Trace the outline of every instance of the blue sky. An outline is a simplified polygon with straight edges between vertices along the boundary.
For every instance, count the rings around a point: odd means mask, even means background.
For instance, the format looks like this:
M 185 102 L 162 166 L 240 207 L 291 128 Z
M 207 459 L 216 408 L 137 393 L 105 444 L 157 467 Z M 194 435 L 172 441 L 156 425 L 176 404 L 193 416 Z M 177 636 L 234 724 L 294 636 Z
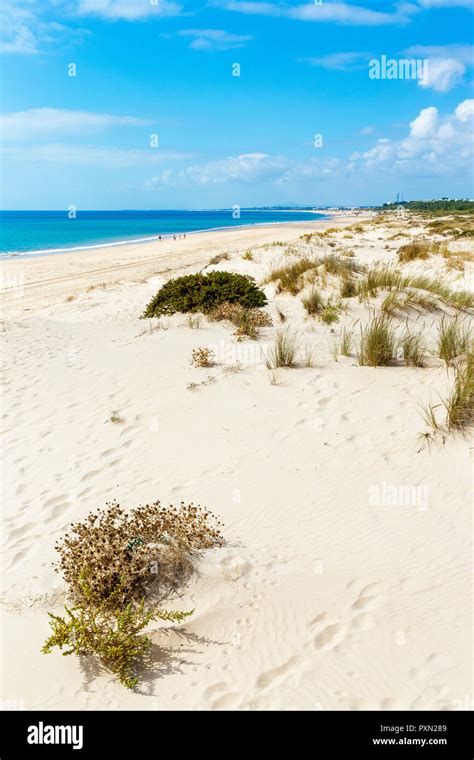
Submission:
M 473 196 L 472 168 L 474 104 L 472 86 L 473 0 L 417 0 L 396 3 L 372 0 L 352 2 L 245 2 L 238 0 L 181 0 L 4 0 L 0 14 L 2 83 L 2 208 L 65 209 L 71 204 L 83 209 L 156 208 L 201 208 L 294 203 L 317 205 L 359 205 L 385 202 L 401 191 L 405 198 Z M 368 71 L 384 56 L 395 61 L 397 78 L 371 78 Z M 412 78 L 397 62 L 408 59 L 428 63 L 423 77 Z

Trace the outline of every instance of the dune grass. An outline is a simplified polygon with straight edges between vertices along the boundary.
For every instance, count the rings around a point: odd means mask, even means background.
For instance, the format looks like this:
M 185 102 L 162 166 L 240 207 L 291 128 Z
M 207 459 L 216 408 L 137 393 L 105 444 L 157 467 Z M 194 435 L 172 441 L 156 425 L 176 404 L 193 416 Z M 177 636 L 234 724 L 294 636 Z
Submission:
M 371 321 L 362 329 L 357 357 L 360 366 L 372 366 L 372 367 L 388 365 L 392 361 L 396 347 L 396 340 L 394 330 L 390 319 L 384 314 L 372 317 Z
M 447 415 L 447 422 L 448 430 L 464 427 L 472 423 L 474 415 L 474 349 L 471 347 L 467 353 L 465 359 L 456 367 L 454 383 L 453 387 L 445 403 Z
M 277 332 L 273 345 L 266 356 L 266 365 L 268 369 L 272 370 L 283 367 L 292 368 L 296 366 L 296 359 L 299 347 L 296 335 L 285 329 Z
M 426 352 L 426 348 L 424 344 L 423 336 L 418 333 L 412 333 L 407 329 L 400 339 L 399 344 L 404 362 L 409 366 L 420 367 L 425 366 L 424 357 Z
M 466 310 L 474 308 L 474 294 L 470 292 L 453 290 L 450 285 L 437 278 L 425 274 L 405 275 L 394 267 L 387 265 L 374 265 L 358 283 L 357 292 L 361 301 L 378 295 L 379 290 L 395 290 L 399 291 L 410 290 L 422 290 L 428 292 L 437 297 L 447 306 L 460 310 Z
M 426 259 L 429 257 L 431 249 L 430 244 L 426 242 L 417 241 L 413 241 L 400 247 L 397 252 L 398 260 L 402 263 L 404 263 L 418 259 Z
M 322 297 L 320 293 L 316 288 L 312 288 L 308 296 L 302 299 L 302 303 L 308 314 L 308 315 L 313 316 L 319 314 L 324 307 L 324 302 Z
M 292 295 L 296 295 L 301 291 L 304 286 L 303 275 L 310 270 L 316 270 L 319 264 L 319 261 L 308 257 L 304 257 L 290 264 L 273 269 L 267 278 L 266 282 L 277 282 L 279 292 L 287 292 Z
M 357 295 L 357 283 L 350 272 L 346 272 L 341 276 L 340 281 L 340 294 L 341 298 L 349 298 Z
M 444 360 L 447 364 L 453 363 L 455 359 L 468 350 L 472 340 L 471 331 L 468 325 L 457 317 L 451 319 L 443 318 L 439 327 L 437 345 L 437 352 L 440 358 Z
M 350 357 L 353 347 L 353 334 L 348 328 L 344 327 L 341 332 L 340 352 L 342 356 Z

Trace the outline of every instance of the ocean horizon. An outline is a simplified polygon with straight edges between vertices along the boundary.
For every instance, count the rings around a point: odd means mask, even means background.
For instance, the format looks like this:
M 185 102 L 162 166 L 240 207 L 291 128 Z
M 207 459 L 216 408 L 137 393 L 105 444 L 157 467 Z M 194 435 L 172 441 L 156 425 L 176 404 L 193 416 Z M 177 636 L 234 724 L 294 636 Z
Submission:
M 67 211 L 0 211 L 0 256 L 5 257 L 21 256 L 26 257 L 85 250 L 141 242 L 147 242 L 176 235 L 238 227 L 307 221 L 327 218 L 326 214 L 320 211 L 277 208 L 241 208 L 237 219 L 233 209 L 196 210 L 158 210 L 78 211 L 72 219 Z

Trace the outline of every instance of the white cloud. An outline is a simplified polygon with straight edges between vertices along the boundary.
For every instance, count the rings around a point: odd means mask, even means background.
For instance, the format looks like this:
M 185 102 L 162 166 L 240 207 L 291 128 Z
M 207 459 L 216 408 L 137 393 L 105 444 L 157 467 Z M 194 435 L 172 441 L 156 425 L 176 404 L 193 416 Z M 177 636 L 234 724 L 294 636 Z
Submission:
M 0 53 L 30 55 L 39 53 L 42 47 L 47 44 L 63 45 L 65 40 L 69 42 L 80 42 L 90 33 L 82 28 L 75 28 L 69 27 L 55 20 L 44 19 L 43 12 L 48 10 L 48 3 L 34 0 L 3 0 L 0 12 Z M 70 7 L 63 4 L 69 0 L 53 0 L 54 11 L 59 14 L 62 10 Z
M 224 51 L 243 47 L 248 42 L 254 39 L 253 36 L 233 34 L 223 30 L 211 29 L 188 29 L 177 32 L 179 36 L 187 37 L 191 38 L 190 47 L 197 50 L 211 50 Z
M 383 12 L 341 2 L 304 3 L 296 6 L 280 3 L 256 2 L 241 2 L 237 0 L 218 0 L 214 4 L 223 7 L 228 10 L 250 15 L 261 15 L 285 17 L 303 21 L 324 22 L 336 22 L 344 25 L 365 26 L 376 26 L 405 23 L 410 20 L 411 16 L 419 10 L 419 6 L 409 3 L 399 4 L 394 12 Z
M 466 122 L 469 118 L 474 117 L 474 99 L 469 99 L 459 104 L 455 110 L 455 116 L 458 120 L 462 122 Z
M 165 184 L 175 185 L 190 182 L 197 185 L 203 185 L 224 184 L 229 182 L 238 183 L 254 183 L 276 180 L 289 165 L 289 160 L 281 156 L 275 156 L 260 152 L 244 154 L 189 167 L 174 174 L 166 171 L 150 180 L 148 184 L 154 186 Z
M 320 57 L 316 57 L 304 59 L 309 65 L 318 66 L 327 69 L 348 71 L 347 70 L 361 69 L 366 67 L 370 54 L 362 52 L 339 52 Z
M 446 45 L 430 45 L 426 46 L 420 45 L 413 46 L 404 51 L 408 55 L 428 59 L 428 75 L 425 81 L 419 81 L 420 86 L 427 87 L 439 92 L 447 92 L 463 82 L 467 66 L 473 65 L 474 59 L 474 46 L 465 44 L 450 44 Z
M 161 163 L 165 161 L 179 160 L 192 158 L 192 154 L 175 152 L 163 152 L 157 149 L 125 149 L 86 145 L 73 145 L 48 143 L 50 144 L 23 147 L 5 148 L 2 152 L 5 159 L 10 159 L 22 164 L 44 164 L 69 167 L 76 165 L 83 166 L 89 164 L 105 169 L 130 168 Z
M 363 136 L 367 136 L 373 134 L 374 130 L 375 132 L 375 127 L 370 125 L 369 125 L 360 129 L 359 134 Z
M 460 61 L 468 65 L 474 64 L 474 46 L 466 44 L 449 44 L 445 45 L 418 45 L 412 46 L 405 50 L 406 54 L 415 56 L 441 59 L 446 58 L 452 58 Z
M 57 133 L 80 134 L 116 125 L 128 126 L 147 125 L 148 121 L 134 117 L 95 113 L 92 112 L 50 108 L 40 108 L 17 112 L 0 115 L 0 131 L 4 139 L 22 139 L 26 137 L 32 139 Z
M 429 107 L 422 110 L 418 116 L 410 124 L 410 137 L 417 139 L 428 137 L 432 132 L 438 121 L 438 109 L 434 107 Z
M 462 8 L 473 9 L 472 0 L 418 0 L 419 4 L 424 8 L 454 8 L 458 7 Z
M 369 173 L 392 172 L 420 176 L 435 176 L 462 175 L 470 169 L 474 156 L 474 148 L 472 140 L 472 133 L 474 114 L 474 100 L 466 100 L 458 105 L 453 114 L 441 116 L 437 108 L 431 107 L 422 110 L 416 118 L 410 123 L 407 137 L 398 141 L 380 140 L 368 151 L 353 154 L 349 165 L 351 169 L 358 172 L 362 170 Z
M 463 77 L 466 70 L 465 64 L 452 58 L 440 59 L 433 58 L 428 60 L 428 73 L 425 80 L 419 80 L 419 86 L 430 88 L 438 92 L 448 92 L 463 81 Z
M 143 19 L 154 16 L 177 16 L 182 14 L 182 5 L 174 2 L 167 2 L 167 0 L 123 0 L 79 0 L 76 9 L 77 14 L 83 16 L 99 16 L 111 20 L 124 20 L 133 21 Z

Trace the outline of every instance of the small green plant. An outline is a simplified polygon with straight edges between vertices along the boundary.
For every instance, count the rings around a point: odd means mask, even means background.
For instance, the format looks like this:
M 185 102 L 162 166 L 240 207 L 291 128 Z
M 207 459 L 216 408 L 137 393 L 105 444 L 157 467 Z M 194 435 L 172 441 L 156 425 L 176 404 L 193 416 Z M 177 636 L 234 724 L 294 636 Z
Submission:
M 293 368 L 296 363 L 296 358 L 298 351 L 298 345 L 296 336 L 287 330 L 281 330 L 277 332 L 274 343 L 269 352 L 266 358 L 266 365 L 268 369 L 275 369 L 281 367 Z
M 440 358 L 444 360 L 447 364 L 451 364 L 459 356 L 467 350 L 471 341 L 471 333 L 469 327 L 460 321 L 458 317 L 451 319 L 443 318 L 439 326 L 438 333 L 437 352 Z
M 340 312 L 340 307 L 338 304 L 328 301 L 324 307 L 319 314 L 319 318 L 326 324 L 331 324 L 339 320 Z
M 192 350 L 192 355 L 191 362 L 193 366 L 200 368 L 207 368 L 213 366 L 215 362 L 215 356 L 212 350 L 206 347 L 199 347 Z
M 396 344 L 395 335 L 390 320 L 384 315 L 372 317 L 371 321 L 363 328 L 361 328 L 361 334 L 359 348 L 357 356 L 359 365 L 376 367 L 382 365 L 388 365 L 393 358 Z
M 187 275 L 167 282 L 158 292 L 150 302 L 146 308 L 142 318 L 158 317 L 164 314 L 201 312 L 207 314 L 224 302 L 238 303 L 245 308 L 257 308 L 266 305 L 267 301 L 265 295 L 248 276 L 228 272 L 217 271 L 204 274 Z
M 251 250 L 247 250 L 243 255 L 242 257 L 244 260 L 253 261 L 253 254 Z
M 115 675 L 126 688 L 133 689 L 138 683 L 137 667 L 143 663 L 151 646 L 151 640 L 141 632 L 153 621 L 160 620 L 179 623 L 191 615 L 193 611 L 183 612 L 147 609 L 143 599 L 137 605 L 130 602 L 121 609 L 116 609 L 110 598 L 100 603 L 95 601 L 86 583 L 83 583 L 84 602 L 72 608 L 65 606 L 65 613 L 64 617 L 48 612 L 52 631 L 42 648 L 42 654 L 50 654 L 54 647 L 58 647 L 65 656 L 75 654 L 80 656 L 91 655 L 97 656 L 105 668 Z

